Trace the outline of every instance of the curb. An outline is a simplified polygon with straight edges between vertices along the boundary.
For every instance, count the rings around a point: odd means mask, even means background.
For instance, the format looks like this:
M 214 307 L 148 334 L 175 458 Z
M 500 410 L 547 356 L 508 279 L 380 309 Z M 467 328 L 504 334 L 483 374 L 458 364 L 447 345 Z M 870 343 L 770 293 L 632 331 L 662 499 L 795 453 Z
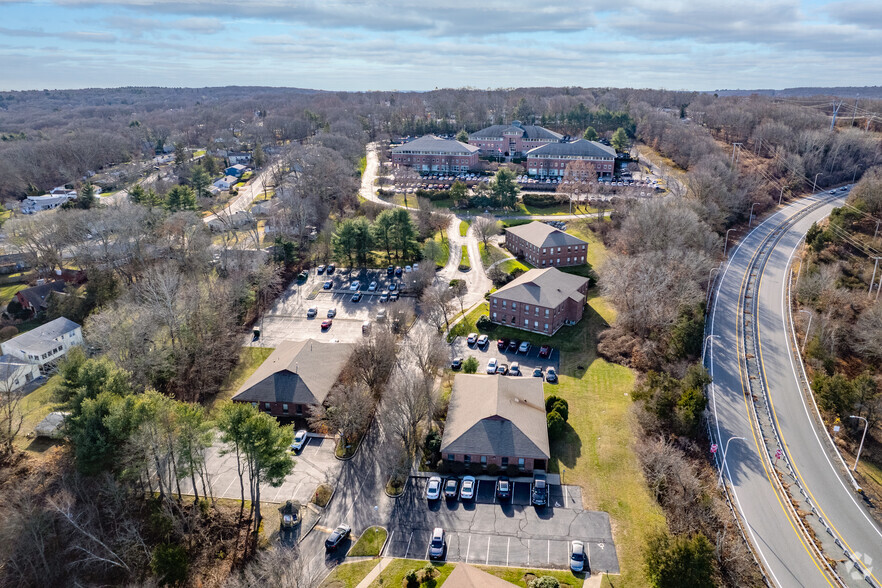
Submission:
M 375 416 L 372 416 L 366 428 L 364 433 L 359 441 L 358 445 L 352 455 L 345 457 L 339 457 L 336 452 L 336 448 L 335 446 L 334 457 L 339 461 L 346 462 L 351 460 L 357 456 L 364 442 L 365 438 L 374 424 Z M 335 439 L 335 445 L 336 443 L 336 437 Z

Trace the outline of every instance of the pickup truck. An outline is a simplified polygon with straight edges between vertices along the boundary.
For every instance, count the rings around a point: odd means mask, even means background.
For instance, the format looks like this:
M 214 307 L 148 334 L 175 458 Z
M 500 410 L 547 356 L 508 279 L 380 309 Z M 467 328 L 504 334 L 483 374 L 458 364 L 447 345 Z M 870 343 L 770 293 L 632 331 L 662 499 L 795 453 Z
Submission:
M 546 475 L 544 470 L 535 470 L 533 476 L 531 499 L 532 504 L 536 506 L 543 506 L 547 505 L 548 499 L 548 488 Z

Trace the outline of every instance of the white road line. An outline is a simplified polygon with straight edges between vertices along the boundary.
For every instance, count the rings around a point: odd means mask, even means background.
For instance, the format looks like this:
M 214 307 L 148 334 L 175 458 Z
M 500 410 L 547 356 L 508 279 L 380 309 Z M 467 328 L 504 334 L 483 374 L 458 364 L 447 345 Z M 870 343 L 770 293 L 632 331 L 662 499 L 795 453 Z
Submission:
M 531 541 L 532 540 L 528 539 L 528 548 L 527 559 L 527 563 L 528 567 L 530 565 L 531 545 Z
M 488 565 L 489 563 L 490 544 L 492 536 L 488 536 L 487 552 L 485 560 L 485 565 Z
M 426 550 L 424 558 L 426 560 L 430 559 L 429 558 L 429 552 L 431 544 L 431 542 L 429 542 L 428 544 L 427 542 Z M 442 554 L 444 549 L 444 548 L 442 545 Z
M 387 547 L 392 543 L 392 540 L 396 531 L 393 529 L 387 541 L 384 545 L 381 551 L 380 556 L 383 556 L 385 552 Z
M 469 533 L 469 537 L 467 547 L 467 552 L 465 560 L 466 563 L 469 563 L 468 562 L 470 551 L 471 536 Z
M 228 485 L 226 489 L 224 491 L 220 496 L 226 498 L 227 496 L 227 492 L 228 492 L 230 488 L 236 480 L 236 478 L 234 478 Z
M 509 537 L 508 540 L 507 545 L 506 562 L 506 566 L 510 565 L 509 564 L 509 557 L 510 545 L 510 541 L 511 537 Z
M 302 479 L 301 481 L 294 489 L 291 495 L 292 499 L 293 500 L 298 490 L 299 490 L 303 483 Z
M 565 504 L 568 504 L 570 499 L 569 500 L 569 496 L 568 491 L 566 486 L 563 486 L 565 494 Z
M 550 563 L 550 540 L 548 540 L 547 545 L 547 562 L 545 563 Z
M 411 531 L 406 550 L 404 556 L 404 558 L 406 558 L 410 547 L 413 535 L 413 531 Z M 427 547 L 427 553 L 428 551 L 428 545 Z

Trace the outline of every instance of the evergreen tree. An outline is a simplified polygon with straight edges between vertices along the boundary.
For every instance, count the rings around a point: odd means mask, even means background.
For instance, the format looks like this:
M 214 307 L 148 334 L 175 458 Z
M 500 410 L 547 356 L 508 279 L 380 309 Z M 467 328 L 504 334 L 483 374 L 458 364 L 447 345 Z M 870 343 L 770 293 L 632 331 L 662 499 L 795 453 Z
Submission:
M 590 141 L 596 141 L 599 137 L 597 131 L 592 126 L 588 126 L 585 130 L 583 134 L 583 138 Z

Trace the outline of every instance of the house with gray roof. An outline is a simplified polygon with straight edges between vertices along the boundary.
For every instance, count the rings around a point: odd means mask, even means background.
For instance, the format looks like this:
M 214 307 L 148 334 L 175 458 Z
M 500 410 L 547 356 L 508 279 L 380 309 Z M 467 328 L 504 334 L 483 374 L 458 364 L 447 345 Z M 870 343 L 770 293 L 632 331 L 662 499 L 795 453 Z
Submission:
M 526 165 L 528 174 L 543 177 L 559 177 L 564 175 L 567 165 L 577 161 L 584 161 L 592 164 L 599 177 L 611 177 L 613 173 L 616 155 L 615 149 L 597 142 L 579 139 L 574 141 L 552 143 L 531 149 L 526 155 Z
M 0 355 L 0 391 L 9 392 L 17 390 L 40 377 L 39 366 L 35 363 L 20 359 L 8 354 Z
M 489 306 L 489 317 L 492 322 L 528 331 L 549 335 L 553 334 L 562 326 L 575 324 L 582 318 L 589 284 L 589 279 L 566 273 L 552 267 L 543 269 L 532 269 L 490 295 Z
M 17 292 L 14 297 L 24 310 L 30 311 L 33 315 L 47 310 L 50 298 L 53 293 L 64 293 L 66 282 L 63 280 L 55 280 L 53 281 L 39 283 L 38 285 L 26 288 Z
M 0 345 L 3 354 L 11 356 L 16 359 L 39 365 L 41 373 L 45 373 L 55 367 L 59 360 L 64 357 L 71 348 L 83 343 L 82 330 L 80 325 L 61 316 L 39 327 L 16 336 Z
M 532 149 L 549 144 L 558 143 L 564 140 L 564 136 L 540 126 L 523 124 L 519 121 L 513 121 L 507 125 L 492 125 L 469 135 L 469 144 L 479 148 L 482 155 L 509 158 L 522 158 Z
M 511 465 L 525 472 L 546 468 L 550 454 L 542 379 L 532 378 L 471 374 L 457 374 L 454 379 L 441 446 L 442 458 L 447 462 L 479 463 L 485 466 L 493 464 L 503 469 Z
M 394 165 L 400 167 L 409 167 L 424 173 L 440 172 L 447 173 L 454 173 L 480 169 L 479 149 L 471 145 L 451 139 L 445 139 L 432 135 L 426 135 L 395 147 L 391 151 L 391 160 Z
M 543 222 L 534 221 L 530 223 L 506 228 L 505 233 L 505 247 L 514 255 L 527 261 L 537 268 L 572 266 L 586 264 L 587 242 Z
M 310 339 L 303 341 L 283 341 L 240 388 L 236 395 L 232 398 L 233 402 L 249 403 L 260 410 L 282 418 L 304 417 L 309 406 L 317 406 L 322 404 L 337 381 L 342 370 L 349 360 L 354 348 L 354 344 L 323 342 Z

